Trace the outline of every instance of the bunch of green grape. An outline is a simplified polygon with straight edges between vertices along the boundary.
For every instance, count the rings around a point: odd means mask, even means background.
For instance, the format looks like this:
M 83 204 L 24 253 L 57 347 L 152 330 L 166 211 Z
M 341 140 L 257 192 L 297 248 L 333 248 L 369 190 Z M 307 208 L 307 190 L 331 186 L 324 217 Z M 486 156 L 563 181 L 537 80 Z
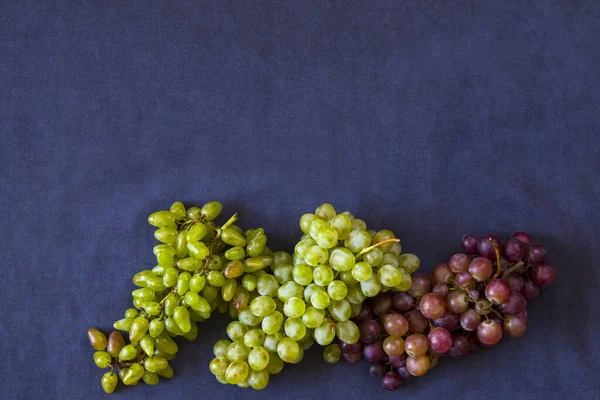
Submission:
M 106 393 L 113 393 L 120 379 L 124 385 L 136 385 L 141 381 L 152 385 L 158 383 L 160 377 L 171 378 L 173 374 L 169 361 L 173 359 L 178 350 L 178 345 L 172 338 L 181 336 L 190 341 L 198 336 L 198 323 L 208 319 L 215 309 L 225 313 L 231 305 L 243 304 L 242 275 L 264 269 L 273 263 L 272 251 L 266 246 L 267 239 L 262 228 L 244 232 L 236 225 L 237 213 L 219 227 L 213 222 L 219 215 L 222 209 L 221 202 L 212 201 L 201 207 L 191 207 L 187 210 L 181 202 L 174 203 L 169 210 L 155 212 L 148 217 L 149 223 L 158 228 L 153 235 L 160 243 L 153 248 L 158 264 L 150 270 L 141 271 L 134 276 L 133 281 L 139 288 L 132 292 L 134 308 L 127 309 L 124 318 L 114 323 L 114 328 L 129 333 L 129 344 L 118 330 L 111 333 L 108 338 L 95 328 L 88 329 L 88 337 L 95 352 L 93 358 L 98 367 L 109 369 L 100 380 Z
M 219 382 L 262 390 L 268 385 L 270 375 L 280 373 L 285 363 L 299 363 L 307 349 L 315 342 L 322 346 L 327 346 L 323 356 L 328 363 L 336 362 L 341 356 L 339 345 L 332 343 L 336 337 L 342 342 L 354 345 L 359 339 L 359 329 L 350 318 L 357 316 L 365 299 L 386 291 L 408 291 L 411 286 L 410 274 L 418 269 L 420 262 L 414 254 L 401 254 L 400 240 L 389 230 L 374 231 L 367 229 L 366 223 L 349 212 L 337 213 L 331 204 L 323 204 L 317 208 L 314 214 L 304 214 L 299 221 L 304 235 L 295 247 L 293 256 L 284 252 L 274 252 L 271 268 L 249 273 L 242 278 L 242 286 L 238 288 L 242 301 L 235 301 L 229 315 L 238 319 L 227 326 L 227 334 L 230 340 L 219 340 L 213 350 L 215 357 L 208 366 Z

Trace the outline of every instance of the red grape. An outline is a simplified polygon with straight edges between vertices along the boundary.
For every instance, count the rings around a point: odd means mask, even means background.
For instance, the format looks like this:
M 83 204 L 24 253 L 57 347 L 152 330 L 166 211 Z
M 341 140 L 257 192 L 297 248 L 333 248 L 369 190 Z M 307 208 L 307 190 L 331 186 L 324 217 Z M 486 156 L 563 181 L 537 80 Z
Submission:
M 471 284 L 473 279 L 471 275 L 467 272 L 462 272 L 456 275 L 456 284 L 461 287 L 467 287 Z
M 394 294 L 392 302 L 395 309 L 399 312 L 403 313 L 409 311 L 413 307 L 415 303 L 413 297 L 408 294 L 409 293 L 403 292 L 398 292 Z
M 496 260 L 496 254 L 495 249 L 490 239 L 495 240 L 491 235 L 485 235 L 485 236 L 478 238 L 477 247 L 478 252 L 481 256 L 486 258 L 490 260 Z M 500 245 L 500 242 L 495 244 Z
M 412 357 L 416 357 L 427 353 L 429 346 L 428 340 L 426 336 L 422 334 L 410 334 L 406 339 L 404 343 L 404 347 L 407 354 Z
M 481 320 L 481 316 L 473 309 L 469 309 L 461 315 L 460 322 L 462 328 L 467 331 L 475 331 L 480 324 Z
M 462 253 L 458 253 L 453 255 L 450 259 L 448 264 L 451 271 L 455 273 L 465 272 L 467 271 L 471 261 L 470 257 Z
M 430 364 L 430 359 L 428 355 L 423 355 L 416 357 L 408 357 L 407 359 L 406 366 L 411 375 L 416 376 L 421 376 L 425 374 L 429 370 Z
M 363 358 L 370 362 L 376 362 L 382 360 L 384 353 L 383 346 L 379 343 L 375 342 L 367 345 L 363 349 Z
M 369 319 L 371 319 L 373 314 L 373 310 L 370 302 L 363 302 L 360 313 L 355 317 L 356 322 L 357 321 L 361 321 Z
M 482 322 L 477 329 L 477 336 L 480 342 L 487 345 L 494 345 L 500 341 L 502 337 L 502 325 L 495 321 L 491 320 L 487 320 Z
M 388 336 L 383 343 L 383 351 L 390 356 L 399 356 L 404 353 L 405 349 L 405 345 L 404 340 L 400 337 Z
M 412 286 L 408 292 L 411 296 L 416 297 L 420 297 L 430 292 L 431 290 L 431 284 L 429 278 L 424 274 L 420 273 L 412 274 Z
M 461 240 L 461 246 L 464 252 L 468 254 L 475 254 L 477 251 L 477 237 L 472 234 L 468 234 L 463 236 Z
M 485 291 L 485 296 L 491 303 L 496 304 L 502 304 L 507 302 L 511 294 L 511 290 L 510 286 L 506 280 L 500 279 L 493 279 L 487 284 Z
M 440 295 L 436 293 L 428 293 L 421 298 L 419 305 L 421 312 L 426 318 L 431 319 L 435 319 L 441 317 L 444 313 L 446 309 L 445 299 Z
M 505 314 L 512 315 L 516 315 L 522 312 L 525 308 L 526 304 L 526 300 L 524 296 L 520 293 L 512 293 L 507 302 L 502 304 L 498 306 L 499 311 Z
M 433 320 L 433 325 L 437 327 L 443 327 L 449 331 L 453 331 L 460 326 L 460 315 L 447 312 L 439 318 Z
M 393 370 L 388 372 L 382 377 L 382 384 L 383 388 L 390 391 L 394 391 L 396 390 L 401 386 L 402 382 L 402 378 L 399 372 Z
M 505 321 L 504 319 L 503 326 L 504 330 L 509 336 L 514 337 L 519 337 L 525 334 L 526 328 L 526 319 L 521 318 L 517 316 L 506 316 Z
M 442 283 L 439 283 L 435 284 L 432 290 L 433 293 L 436 293 L 444 297 L 447 295 L 449 290 L 447 285 Z
M 504 248 L 504 252 L 508 260 L 512 262 L 516 262 L 522 260 L 526 256 L 528 251 L 525 243 L 516 238 L 511 238 L 505 243 Z
M 406 356 L 403 352 L 403 354 L 399 356 L 388 356 L 389 360 L 388 360 L 390 364 L 391 365 L 397 368 L 405 366 L 406 362 Z
M 435 352 L 439 354 L 443 354 L 450 350 L 452 343 L 452 337 L 449 331 L 441 327 L 437 327 L 432 329 L 429 333 L 428 338 L 429 345 L 431 349 Z
M 383 292 L 385 293 L 380 293 L 372 299 L 373 310 L 376 315 L 381 315 L 391 311 L 393 306 L 392 303 L 393 292 Z
M 536 243 L 531 243 L 529 246 L 528 255 L 530 263 L 535 264 L 533 265 L 542 264 L 545 258 L 546 252 L 545 248 L 541 245 Z
M 446 307 L 450 312 L 454 313 L 459 314 L 463 312 L 467 309 L 469 304 L 467 296 L 459 290 L 455 290 L 450 292 L 446 297 Z
M 528 302 L 530 302 L 535 299 L 540 292 L 540 290 L 539 286 L 532 282 L 525 282 L 521 290 L 521 292 L 524 296 Z
M 450 283 L 453 274 L 448 265 L 448 264 L 441 263 L 435 266 L 432 271 L 432 281 L 435 283 L 443 283 L 445 284 Z
M 418 310 L 413 310 L 405 315 L 409 323 L 409 328 L 410 332 L 415 333 L 420 333 L 425 331 L 429 326 L 429 322 L 427 318 Z
M 472 260 L 468 268 L 468 272 L 472 275 L 474 279 L 480 282 L 484 281 L 490 278 L 493 271 L 493 267 L 492 262 L 488 259 L 483 257 L 479 257 Z
M 404 366 L 400 367 L 397 368 L 398 373 L 400 374 L 403 379 L 408 379 L 412 377 L 412 375 L 408 370 L 408 369 L 405 364 Z
M 523 286 L 524 281 L 523 280 L 522 276 L 516 273 L 512 273 L 507 276 L 503 277 L 504 280 L 506 280 L 510 287 L 513 292 L 520 292 Z
M 458 357 L 466 355 L 468 353 L 469 345 L 468 341 L 465 337 L 461 335 L 457 335 L 452 338 L 452 345 L 448 353 L 451 357 Z
M 511 238 L 515 238 L 526 244 L 528 244 L 531 242 L 531 238 L 530 235 L 524 232 L 517 232 L 512 235 L 511 234 Z
M 545 264 L 535 266 L 531 272 L 531 280 L 536 284 L 542 289 L 552 283 L 555 279 L 556 273 L 553 267 Z
M 391 313 L 384 316 L 383 321 L 383 327 L 386 332 L 391 336 L 404 336 L 409 328 L 409 323 L 407 319 L 403 315 L 395 313 Z
M 342 358 L 348 363 L 354 363 L 360 360 L 362 356 L 361 357 L 361 352 L 356 352 L 358 353 L 342 353 Z
M 362 345 L 360 341 L 359 342 L 352 344 L 347 343 L 343 342 L 340 342 L 340 346 L 343 353 L 353 354 L 354 353 L 358 353 L 362 350 Z
M 379 336 L 381 329 L 380 325 L 377 321 L 371 319 L 360 321 L 358 325 L 360 336 L 360 340 L 368 344 L 376 341 Z
M 386 368 L 384 363 L 382 362 L 376 362 L 378 363 L 373 363 L 371 364 L 369 369 L 369 373 L 373 376 L 381 378 L 385 374 Z

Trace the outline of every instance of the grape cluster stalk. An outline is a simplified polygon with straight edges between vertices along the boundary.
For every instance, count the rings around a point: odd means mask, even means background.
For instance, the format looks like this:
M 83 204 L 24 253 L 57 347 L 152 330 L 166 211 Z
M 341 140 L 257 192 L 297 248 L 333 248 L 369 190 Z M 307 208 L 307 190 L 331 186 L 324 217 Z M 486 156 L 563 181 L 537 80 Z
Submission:
M 360 312 L 354 319 L 360 330 L 360 341 L 354 344 L 342 343 L 339 349 L 345 361 L 352 363 L 364 358 L 369 364 L 369 372 L 374 376 L 381 379 L 382 386 L 389 391 L 397 390 L 405 380 L 421 376 L 438 364 L 438 360 L 445 356 L 458 357 L 474 353 L 479 347 L 490 347 L 496 345 L 504 336 L 517 337 L 524 335 L 527 327 L 527 316 L 526 305 L 537 297 L 541 290 L 551 284 L 555 278 L 555 269 L 545 263 L 546 250 L 542 245 L 533 242 L 528 233 L 518 232 L 505 241 L 495 235 L 487 235 L 478 238 L 470 234 L 464 236 L 460 242 L 464 253 L 454 254 L 447 262 L 436 265 L 430 275 L 416 274 L 412 275 L 412 286 L 408 292 L 382 293 L 363 304 Z M 330 358 L 326 351 L 323 357 Z

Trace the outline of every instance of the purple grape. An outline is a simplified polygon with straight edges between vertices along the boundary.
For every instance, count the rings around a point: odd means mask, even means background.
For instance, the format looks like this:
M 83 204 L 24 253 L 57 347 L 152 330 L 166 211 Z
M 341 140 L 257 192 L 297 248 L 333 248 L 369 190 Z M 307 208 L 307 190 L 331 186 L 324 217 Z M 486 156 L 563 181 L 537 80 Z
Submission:
M 495 249 L 490 239 L 494 240 L 493 235 L 486 235 L 478 238 L 477 247 L 478 252 L 481 256 L 486 258 L 490 260 L 496 260 L 496 254 Z M 495 243 L 498 245 L 500 243 Z
M 530 276 L 532 281 L 536 284 L 542 289 L 547 286 L 551 284 L 555 279 L 556 275 L 554 268 L 545 264 L 535 266 L 531 272 Z
M 481 315 L 473 309 L 468 309 L 461 315 L 460 319 L 460 323 L 462 328 L 467 331 L 475 331 L 481 322 Z
M 502 279 L 492 279 L 488 284 L 485 289 L 485 296 L 491 303 L 496 304 L 502 304 L 508 301 L 512 291 L 508 282 Z
M 412 296 L 405 292 L 398 292 L 394 294 L 392 302 L 395 309 L 399 312 L 403 313 L 408 311 L 416 304 Z
M 379 343 L 375 342 L 367 345 L 363 349 L 363 358 L 369 362 L 376 362 L 382 360 L 384 353 L 383 346 Z
M 529 260 L 530 263 L 535 265 L 540 264 L 542 264 L 545 258 L 546 252 L 545 248 L 541 245 L 536 243 L 531 243 L 529 246 L 528 254 Z
M 449 290 L 447 285 L 442 283 L 439 283 L 435 284 L 432 290 L 433 293 L 436 293 L 444 297 L 447 295 Z
M 352 344 L 347 343 L 343 342 L 340 342 L 340 346 L 343 353 L 351 354 L 360 353 L 362 346 L 361 342 L 359 340 L 359 342 Z
M 429 322 L 427 318 L 418 310 L 413 310 L 405 315 L 405 316 L 409 323 L 409 328 L 410 332 L 415 333 L 420 333 L 425 331 L 429 326 Z
M 420 273 L 416 273 L 412 275 L 412 284 L 411 288 L 408 292 L 411 296 L 416 297 L 420 297 L 430 292 L 431 290 L 431 283 L 429 279 L 425 274 Z
M 390 364 L 395 367 L 398 368 L 405 366 L 406 362 L 406 356 L 404 352 L 402 355 L 398 356 L 390 356 L 388 357 L 389 361 Z
M 478 290 L 474 289 L 470 291 L 469 294 L 471 298 L 472 299 L 476 301 L 478 300 L 480 296 L 480 292 Z
M 469 234 L 463 236 L 460 242 L 460 245 L 465 253 L 469 254 L 473 254 L 477 253 L 477 236 Z
M 461 253 L 457 253 L 452 256 L 449 261 L 448 265 L 451 271 L 455 273 L 459 273 L 467 271 L 471 261 L 470 257 L 465 254 Z
M 358 324 L 360 336 L 360 340 L 368 344 L 376 341 L 381 332 L 381 326 L 377 321 L 370 319 L 362 321 Z
M 358 353 L 342 353 L 342 358 L 348 363 L 354 363 L 358 361 L 362 358 L 362 356 L 361 352 L 356 352 Z
M 361 321 L 369 319 L 371 319 L 373 315 L 373 310 L 371 305 L 370 302 L 363 302 L 361 309 L 361 310 L 358 315 L 354 318 L 357 321 Z
M 433 282 L 438 283 L 446 284 L 450 283 L 453 273 L 448 264 L 441 263 L 435 266 L 432 271 L 432 278 Z
M 457 335 L 453 337 L 452 345 L 448 353 L 452 357 L 459 357 L 468 354 L 469 344 L 467 338 L 461 335 Z
M 403 379 L 408 379 L 412 377 L 406 366 L 401 366 L 403 367 L 398 367 L 397 370 L 400 375 Z
M 502 279 L 506 280 L 510 287 L 513 292 L 520 292 L 523 286 L 524 282 L 522 276 L 516 273 L 512 273 Z
M 519 337 L 525 334 L 526 328 L 526 318 L 521 318 L 518 316 L 507 316 L 503 322 L 503 326 L 504 330 L 509 336 L 514 337 Z
M 373 310 L 376 315 L 381 315 L 392 311 L 392 300 L 393 294 L 390 292 L 383 292 L 385 293 L 380 293 L 372 299 Z
M 512 315 L 516 315 L 520 313 L 525 309 L 526 303 L 526 298 L 520 293 L 516 292 L 512 293 L 507 302 L 502 304 L 497 307 L 499 311 L 505 314 Z
M 372 363 L 369 368 L 369 372 L 372 376 L 380 378 L 385 374 L 386 370 L 385 364 L 381 362 L 375 362 L 377 363 Z
M 468 268 L 468 272 L 473 276 L 473 278 L 479 282 L 483 282 L 491 277 L 493 271 L 493 267 L 492 262 L 488 259 L 483 257 L 479 257 L 472 260 Z
M 516 262 L 522 260 L 526 256 L 528 251 L 525 243 L 516 238 L 511 238 L 505 243 L 504 250 L 507 259 L 512 262 Z
M 445 312 L 440 318 L 433 320 L 433 325 L 436 327 L 441 327 L 446 329 L 451 332 L 457 329 L 460 325 L 460 314 L 453 314 L 449 312 Z
M 469 304 L 467 295 L 461 291 L 456 290 L 449 293 L 446 297 L 446 307 L 451 313 L 460 314 L 468 308 Z
M 515 238 L 526 244 L 528 244 L 531 242 L 531 238 L 530 235 L 524 232 L 515 232 L 511 237 L 511 238 Z
M 497 322 L 493 320 L 488 320 L 482 322 L 477 329 L 477 336 L 480 342 L 487 345 L 495 345 L 501 340 L 502 336 L 502 325 Z
M 439 355 L 441 355 L 449 351 L 452 345 L 452 337 L 450 333 L 447 329 L 440 327 L 436 327 L 431 330 L 428 335 L 428 339 L 429 345 L 432 350 Z
M 471 275 L 467 272 L 462 272 L 456 275 L 456 283 L 458 286 L 466 288 L 467 287 L 472 283 L 473 279 Z
M 525 282 L 521 290 L 521 294 L 523 294 L 525 298 L 528 302 L 530 302 L 536 298 L 540 292 L 540 290 L 539 286 L 532 282 Z
M 402 378 L 399 372 L 393 370 L 388 372 L 382 377 L 382 384 L 383 388 L 390 391 L 394 391 L 396 390 L 401 386 L 402 382 Z

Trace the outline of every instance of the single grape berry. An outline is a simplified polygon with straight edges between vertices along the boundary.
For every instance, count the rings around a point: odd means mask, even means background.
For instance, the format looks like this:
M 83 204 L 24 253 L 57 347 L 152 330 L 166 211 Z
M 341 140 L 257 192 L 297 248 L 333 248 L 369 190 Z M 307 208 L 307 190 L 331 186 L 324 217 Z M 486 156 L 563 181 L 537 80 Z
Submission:
M 396 390 L 401 386 L 402 382 L 402 378 L 398 372 L 393 370 L 388 372 L 382 377 L 382 384 L 383 388 L 390 391 L 394 391 Z
M 446 309 L 446 304 L 443 296 L 436 293 L 428 293 L 422 297 L 419 304 L 421 312 L 426 318 L 431 319 L 435 319 L 441 317 L 444 313 Z
M 531 272 L 530 276 L 532 281 L 536 284 L 542 289 L 547 286 L 551 284 L 555 279 L 556 274 L 554 268 L 545 264 L 535 266 Z
M 516 262 L 522 260 L 527 254 L 527 248 L 525 243 L 520 240 L 516 238 L 511 238 L 505 243 L 504 248 L 504 252 L 507 259 L 512 262 Z
M 473 254 L 477 253 L 477 237 L 472 234 L 468 234 L 463 236 L 461 240 L 461 246 L 463 250 L 466 254 Z
M 488 284 L 485 289 L 485 296 L 491 303 L 496 304 L 501 304 L 506 303 L 509 299 L 512 291 L 508 282 L 502 279 L 492 279 Z
M 540 264 L 542 264 L 545 258 L 546 252 L 545 248 L 541 245 L 536 243 L 531 243 L 529 246 L 528 254 L 529 260 L 530 263 L 535 265 Z
M 511 234 L 511 238 L 515 238 L 526 244 L 528 244 L 531 242 L 531 238 L 530 235 L 524 232 L 517 232 L 512 235 Z

